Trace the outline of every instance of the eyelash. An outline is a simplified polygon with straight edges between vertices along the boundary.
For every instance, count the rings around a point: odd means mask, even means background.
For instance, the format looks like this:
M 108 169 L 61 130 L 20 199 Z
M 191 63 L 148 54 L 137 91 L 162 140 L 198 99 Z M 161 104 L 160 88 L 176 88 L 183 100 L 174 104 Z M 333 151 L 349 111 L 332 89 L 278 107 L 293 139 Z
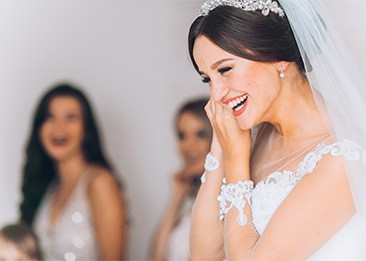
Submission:
M 209 133 L 205 130 L 201 130 L 197 132 L 196 135 L 198 138 L 203 139 L 208 139 L 209 135 Z
M 209 77 L 205 77 L 200 80 L 204 83 L 209 83 L 210 82 L 210 78 Z
M 223 67 L 225 68 L 218 69 L 218 72 L 222 75 L 226 72 L 230 71 L 232 68 L 230 67 Z M 205 77 L 201 79 L 203 83 L 208 83 L 210 82 L 210 78 L 209 77 Z
M 229 67 L 225 67 L 220 69 L 217 71 L 221 74 L 225 74 L 224 73 L 229 71 L 233 68 Z
M 210 135 L 208 131 L 206 130 L 199 130 L 198 132 L 194 134 L 197 138 L 204 140 L 208 139 Z M 182 141 L 186 139 L 187 137 L 187 135 L 183 132 L 178 132 L 177 135 L 177 139 L 180 141 Z

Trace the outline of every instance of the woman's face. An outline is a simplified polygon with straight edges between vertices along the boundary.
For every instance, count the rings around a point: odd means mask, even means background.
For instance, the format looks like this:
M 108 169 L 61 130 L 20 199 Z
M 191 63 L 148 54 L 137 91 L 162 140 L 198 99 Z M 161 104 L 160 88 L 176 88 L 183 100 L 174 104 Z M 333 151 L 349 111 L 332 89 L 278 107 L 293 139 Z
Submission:
M 198 117 L 190 112 L 183 112 L 179 117 L 177 121 L 178 150 L 183 161 L 184 167 L 186 171 L 187 175 L 191 176 L 202 175 L 205 158 L 207 153 L 209 152 L 211 139 L 210 130 L 210 126 Z
M 274 64 L 256 62 L 233 55 L 225 51 L 216 45 L 204 36 L 200 36 L 196 39 L 193 51 L 193 55 L 203 81 L 208 83 L 212 99 L 226 104 L 230 107 L 235 118 L 240 128 L 244 130 L 248 129 L 264 121 L 271 121 L 276 104 L 276 98 L 279 94 L 279 74 Z
M 67 160 L 74 156 L 82 156 L 82 151 L 81 147 L 83 139 L 83 115 L 81 106 L 77 99 L 70 96 L 62 96 L 60 97 L 55 97 L 50 101 L 48 115 L 41 128 L 40 133 L 41 142 L 48 155 L 53 159 L 57 161 L 62 161 Z

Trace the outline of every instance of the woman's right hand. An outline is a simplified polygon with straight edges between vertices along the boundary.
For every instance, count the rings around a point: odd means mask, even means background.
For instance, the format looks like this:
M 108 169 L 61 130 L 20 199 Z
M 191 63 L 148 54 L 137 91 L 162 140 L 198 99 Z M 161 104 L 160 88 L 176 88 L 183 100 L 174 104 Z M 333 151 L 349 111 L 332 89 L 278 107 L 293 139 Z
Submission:
M 223 151 L 221 146 L 215 129 L 213 125 L 213 114 L 211 108 L 212 99 L 211 98 L 205 107 L 205 109 L 206 113 L 210 121 L 212 128 L 213 133 L 211 145 L 210 153 L 221 161 L 222 161 Z
M 251 140 L 250 138 L 251 134 L 250 130 L 243 130 L 238 126 L 237 121 L 228 105 L 221 102 L 210 99 L 205 109 L 213 128 L 214 138 L 212 145 L 212 152 L 219 160 L 223 162 L 225 176 L 231 180 L 235 181 L 239 179 L 246 179 L 250 178 L 249 176 L 250 152 Z

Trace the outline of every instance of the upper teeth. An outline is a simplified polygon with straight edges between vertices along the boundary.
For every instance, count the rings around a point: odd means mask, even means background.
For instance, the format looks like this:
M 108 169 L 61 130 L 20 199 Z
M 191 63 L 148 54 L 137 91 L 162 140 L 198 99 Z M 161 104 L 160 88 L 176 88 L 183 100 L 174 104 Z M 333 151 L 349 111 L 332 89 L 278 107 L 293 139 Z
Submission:
M 234 100 L 230 101 L 229 104 L 228 104 L 231 109 L 238 105 L 238 104 L 242 103 L 247 99 L 248 95 L 246 94 L 243 96 L 239 97 Z

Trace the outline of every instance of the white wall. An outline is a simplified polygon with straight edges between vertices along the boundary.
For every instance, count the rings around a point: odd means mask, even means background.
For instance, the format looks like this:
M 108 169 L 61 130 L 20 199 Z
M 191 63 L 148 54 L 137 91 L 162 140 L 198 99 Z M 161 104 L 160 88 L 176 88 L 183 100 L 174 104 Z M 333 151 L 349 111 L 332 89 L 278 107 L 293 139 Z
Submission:
M 141 260 L 146 258 L 148 242 L 169 194 L 169 177 L 179 164 L 175 151 L 172 121 L 175 110 L 187 97 L 208 94 L 207 87 L 200 82 L 189 61 L 186 47 L 188 27 L 196 16 L 202 0 L 190 1 L 54 1 L 0 1 L 0 8 L 0 177 L 0 225 L 17 219 L 20 196 L 19 187 L 24 145 L 27 138 L 33 109 L 42 92 L 55 82 L 61 80 L 70 80 L 82 86 L 89 95 L 99 120 L 108 153 L 125 182 L 132 222 L 130 234 L 130 260 Z M 366 3 L 357 0 L 357 7 L 345 5 L 344 2 L 328 0 L 331 11 L 336 15 L 339 26 L 363 68 L 366 68 L 366 54 L 363 50 L 366 18 L 361 15 L 366 8 Z M 353 29 L 347 32 L 350 25 Z

